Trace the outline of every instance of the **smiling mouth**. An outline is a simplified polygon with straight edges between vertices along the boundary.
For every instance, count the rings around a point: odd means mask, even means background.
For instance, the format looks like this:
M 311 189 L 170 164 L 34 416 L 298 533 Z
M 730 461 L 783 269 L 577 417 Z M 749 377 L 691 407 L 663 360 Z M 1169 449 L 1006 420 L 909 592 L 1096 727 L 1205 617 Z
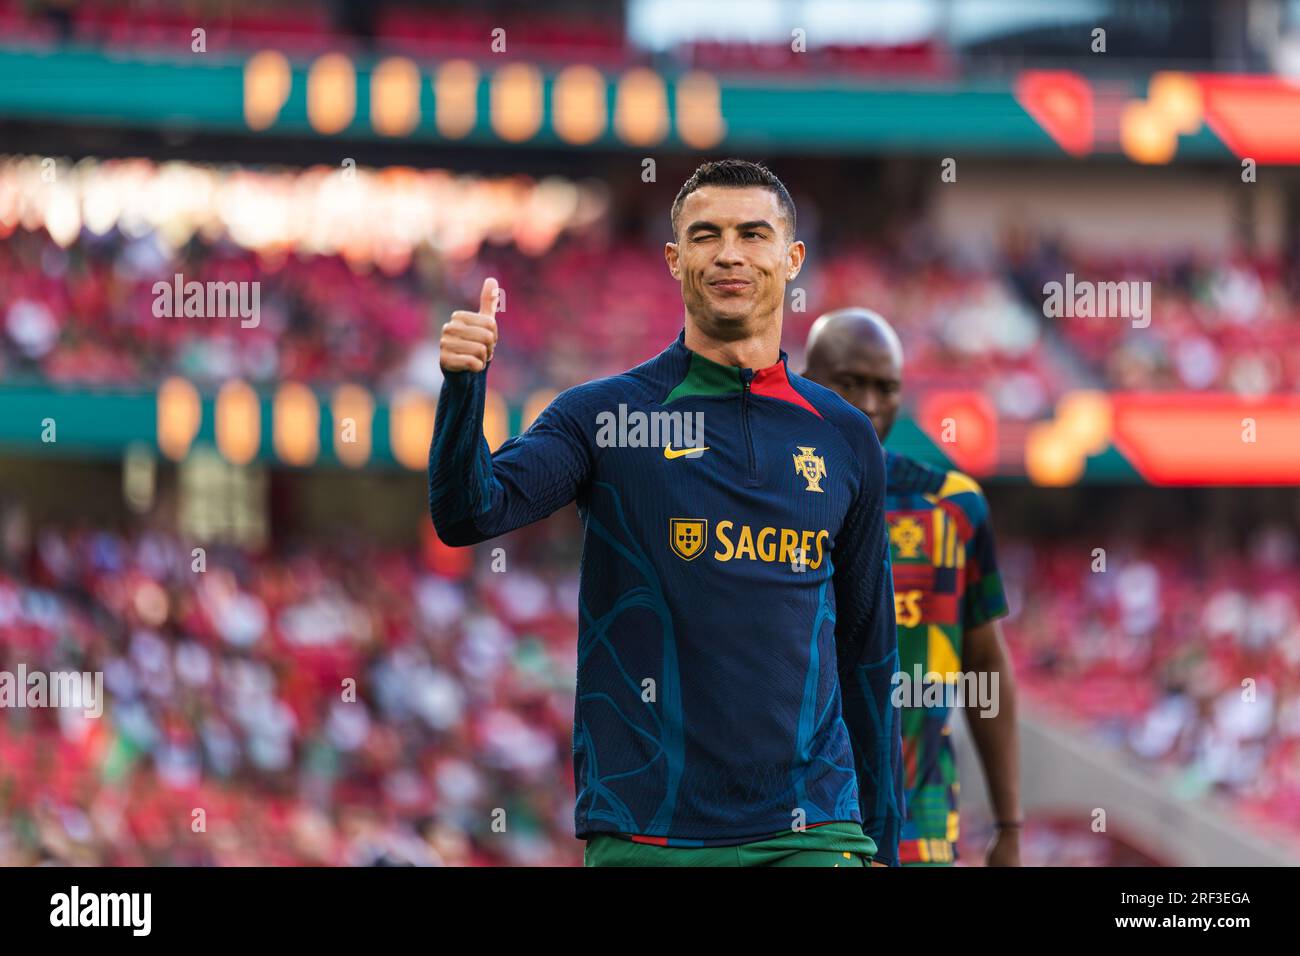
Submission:
M 745 280 L 716 280 L 709 283 L 711 287 L 723 292 L 740 292 L 749 287 L 750 283 Z

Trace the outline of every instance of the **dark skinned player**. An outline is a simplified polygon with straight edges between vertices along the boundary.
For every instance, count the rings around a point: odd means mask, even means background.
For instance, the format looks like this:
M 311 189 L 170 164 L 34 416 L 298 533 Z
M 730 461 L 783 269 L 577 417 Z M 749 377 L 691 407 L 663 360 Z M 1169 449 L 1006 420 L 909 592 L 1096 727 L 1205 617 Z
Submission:
M 966 716 L 989 789 L 998 829 L 985 859 L 990 866 L 1019 866 L 1020 815 L 1015 682 L 997 619 L 1008 610 L 996 563 L 987 502 L 978 485 L 961 472 L 936 469 L 886 451 L 886 500 L 902 675 L 937 673 L 950 682 L 958 672 L 985 676 L 985 686 L 996 692 L 996 706 L 978 710 L 967 696 Z M 869 417 L 883 445 L 901 406 L 903 355 L 899 337 L 885 320 L 870 310 L 855 308 L 826 313 L 815 322 L 808 337 L 804 376 L 834 390 Z M 900 839 L 899 860 L 904 865 L 949 865 L 954 861 L 958 834 L 958 783 L 951 743 L 949 706 L 916 706 L 910 693 L 903 699 L 902 718 L 907 817 Z

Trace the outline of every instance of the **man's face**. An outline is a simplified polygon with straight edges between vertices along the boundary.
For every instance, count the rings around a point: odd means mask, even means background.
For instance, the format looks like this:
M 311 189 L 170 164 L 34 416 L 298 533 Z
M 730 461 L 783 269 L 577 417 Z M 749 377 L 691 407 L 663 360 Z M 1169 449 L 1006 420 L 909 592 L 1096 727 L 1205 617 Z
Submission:
M 713 335 L 724 338 L 752 332 L 752 320 L 780 314 L 786 283 L 798 274 L 804 255 L 804 246 L 788 234 L 776 194 L 767 188 L 705 186 L 686 196 L 677 221 L 677 241 L 666 244 L 665 256 L 672 274 L 680 280 L 687 313 Z
M 810 359 L 805 376 L 822 385 L 832 389 L 869 417 L 881 442 L 885 441 L 896 419 L 901 406 L 901 366 L 892 350 L 882 344 L 857 343 L 846 348 L 822 347 Z

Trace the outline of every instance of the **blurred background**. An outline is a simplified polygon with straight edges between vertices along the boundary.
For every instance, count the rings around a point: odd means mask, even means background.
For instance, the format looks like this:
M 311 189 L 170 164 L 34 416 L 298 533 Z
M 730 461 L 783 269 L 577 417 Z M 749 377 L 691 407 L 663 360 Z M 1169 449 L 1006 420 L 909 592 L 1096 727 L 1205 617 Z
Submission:
M 987 491 L 1012 610 L 1006 628 L 1021 684 L 1025 863 L 1079 865 L 1300 863 L 1300 26 L 1300 1 L 800 0 L 561 2 L 0 2 L 0 669 L 102 671 L 107 705 L 99 721 L 68 710 L 0 709 L 0 864 L 577 865 L 570 758 L 580 531 L 575 510 L 473 550 L 442 547 L 428 521 L 425 470 L 438 386 L 437 328 L 494 274 L 506 291 L 486 429 L 493 446 L 522 430 L 561 388 L 635 365 L 668 345 L 683 323 L 679 291 L 661 261 L 672 196 L 701 159 L 733 155 L 767 162 L 793 191 L 809 259 L 786 305 L 785 346 L 797 371 L 808 326 L 825 309 L 864 304 L 889 317 L 904 338 L 906 411 L 890 447 L 974 475 Z M 1151 283 L 1150 320 L 1047 316 L 1044 285 L 1076 281 Z M 227 283 L 258 296 L 246 317 L 165 308 L 176 282 Z M 980 772 L 963 746 L 962 854 L 977 866 L 990 833 Z

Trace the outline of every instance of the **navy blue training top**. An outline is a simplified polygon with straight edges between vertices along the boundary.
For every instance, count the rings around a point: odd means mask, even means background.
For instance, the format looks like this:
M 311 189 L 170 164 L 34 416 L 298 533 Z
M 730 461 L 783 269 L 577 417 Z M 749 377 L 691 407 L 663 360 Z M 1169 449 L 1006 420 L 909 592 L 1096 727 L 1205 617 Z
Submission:
M 557 396 L 528 429 L 490 454 L 482 432 L 487 372 L 448 372 L 441 392 L 429 461 L 430 513 L 441 540 L 452 545 L 470 545 L 529 524 L 576 500 L 584 528 L 573 748 L 578 838 L 613 832 L 669 846 L 734 845 L 832 821 L 860 821 L 883 863 L 894 865 L 903 806 L 899 718 L 889 699 L 898 650 L 884 505 L 885 471 L 882 449 L 868 418 L 831 391 L 788 371 L 786 357 L 760 371 L 721 365 L 685 348 L 684 333 L 662 353 L 629 371 L 569 389 Z

